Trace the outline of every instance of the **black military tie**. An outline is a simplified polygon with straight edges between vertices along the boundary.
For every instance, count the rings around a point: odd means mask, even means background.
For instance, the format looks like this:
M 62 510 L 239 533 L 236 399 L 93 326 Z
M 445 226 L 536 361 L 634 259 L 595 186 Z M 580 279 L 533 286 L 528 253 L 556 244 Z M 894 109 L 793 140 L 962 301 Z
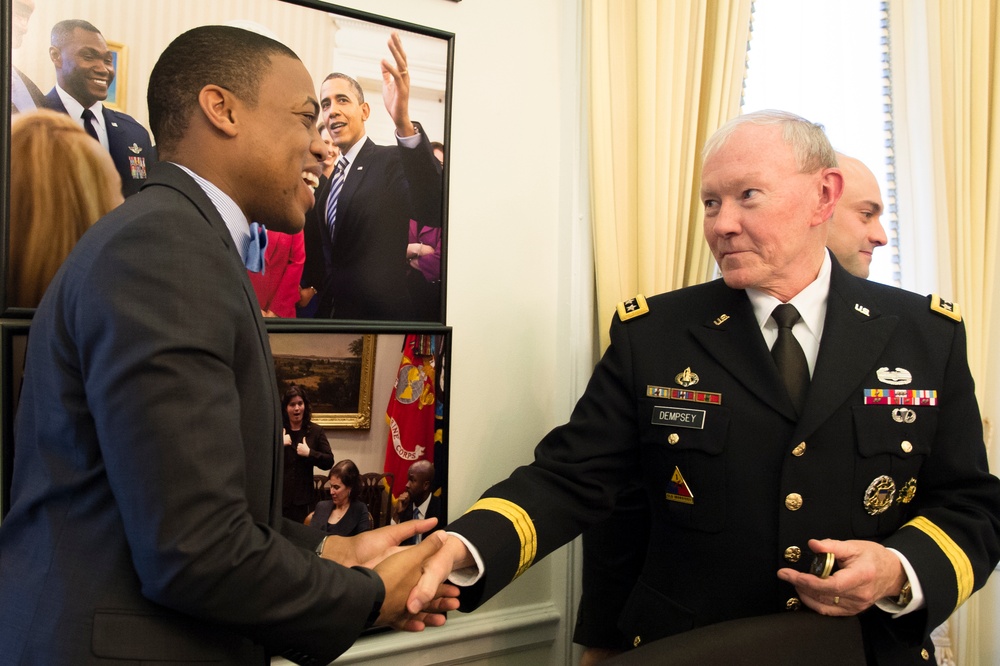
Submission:
M 777 338 L 771 349 L 771 353 L 798 414 L 801 416 L 810 379 L 807 362 L 803 351 L 792 332 L 792 327 L 800 318 L 800 314 L 792 304 L 781 304 L 774 309 L 772 316 L 779 328 Z
M 89 109 L 84 109 L 81 117 L 83 121 L 83 127 L 90 136 L 96 140 L 100 141 L 96 130 L 93 124 L 95 117 L 94 113 Z

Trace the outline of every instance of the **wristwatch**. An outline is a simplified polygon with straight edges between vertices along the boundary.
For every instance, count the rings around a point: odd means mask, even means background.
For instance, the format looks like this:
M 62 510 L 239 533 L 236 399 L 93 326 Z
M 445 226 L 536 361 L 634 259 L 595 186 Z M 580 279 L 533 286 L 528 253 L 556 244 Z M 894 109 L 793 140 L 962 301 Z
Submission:
M 912 600 L 912 591 L 911 584 L 908 580 L 903 586 L 899 595 L 894 603 L 899 606 L 904 607 L 910 604 Z
M 318 556 L 322 557 L 323 552 L 326 541 L 329 536 L 324 536 L 317 546 L 315 551 Z M 903 588 L 908 590 L 908 588 Z

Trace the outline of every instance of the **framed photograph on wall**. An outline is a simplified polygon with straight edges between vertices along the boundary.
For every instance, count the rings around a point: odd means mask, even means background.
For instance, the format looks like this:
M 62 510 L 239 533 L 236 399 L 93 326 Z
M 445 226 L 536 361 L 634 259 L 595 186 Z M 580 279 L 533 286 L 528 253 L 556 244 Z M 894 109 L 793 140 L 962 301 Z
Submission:
M 127 49 L 125 45 L 111 40 L 107 40 L 108 48 L 112 55 L 113 67 L 116 73 L 114 78 L 108 88 L 108 95 L 104 103 L 107 107 L 123 112 L 127 111 L 126 105 L 127 95 L 126 87 L 128 79 L 127 72 Z
M 271 332 L 270 338 L 280 396 L 292 385 L 302 386 L 310 397 L 313 422 L 327 429 L 369 429 L 371 425 L 373 376 L 376 341 L 376 336 L 372 334 L 332 333 L 285 333 Z
M 413 328 L 394 326 L 353 329 L 334 324 L 304 325 L 280 320 L 267 323 L 280 395 L 283 399 L 292 384 L 301 386 L 311 410 L 311 421 L 323 427 L 336 462 L 351 459 L 364 477 L 386 479 L 388 496 L 396 499 L 405 491 L 409 467 L 418 461 L 432 462 L 434 506 L 442 526 L 447 515 L 449 467 L 450 373 L 451 328 L 439 326 Z M 359 371 L 369 377 L 358 381 Z M 354 401 L 360 392 L 361 405 Z
M 305 229 L 287 242 L 273 241 L 266 259 L 286 281 L 255 284 L 260 302 L 271 305 L 273 289 L 297 290 L 282 311 L 268 307 L 278 317 L 371 324 L 385 322 L 445 323 L 447 270 L 448 206 L 447 160 L 449 139 L 454 34 L 315 0 L 174 0 L 170 2 L 136 3 L 132 0 L 50 0 L 34 3 L 12 0 L 18 20 L 11 22 L 9 4 L 3 31 L 13 37 L 9 43 L 11 67 L 4 70 L 0 94 L 12 112 L 11 72 L 44 93 L 54 90 L 57 75 L 48 54 L 51 27 L 65 19 L 82 19 L 98 30 L 113 61 L 114 76 L 109 82 L 105 106 L 127 114 L 150 131 L 146 101 L 149 72 L 170 40 L 196 25 L 229 25 L 262 33 L 289 46 L 300 58 L 313 79 L 318 102 L 329 74 L 345 74 L 356 83 L 358 103 L 369 106 L 364 137 L 342 133 L 337 119 L 322 118 L 331 135 L 324 178 L 316 191 L 317 203 L 307 219 Z M 403 85 L 392 84 L 405 95 L 408 121 L 383 100 L 382 60 L 392 62 Z M 337 221 L 332 227 L 326 219 L 336 151 L 352 155 L 337 205 Z M 4 290 L 0 298 L 0 315 L 31 318 L 34 309 Z M 4 215 L 0 246 L 4 275 L 10 275 L 11 267 L 10 226 L 28 222 L 11 218 Z M 7 212 L 10 175 L 18 170 L 6 160 L 1 195 Z M 397 139 L 397 121 L 416 131 L 410 144 Z M 3 155 L 9 155 L 9 122 L 0 127 Z M 405 58 L 397 61 L 388 44 L 396 34 Z M 156 169 L 150 158 L 143 163 L 143 174 Z

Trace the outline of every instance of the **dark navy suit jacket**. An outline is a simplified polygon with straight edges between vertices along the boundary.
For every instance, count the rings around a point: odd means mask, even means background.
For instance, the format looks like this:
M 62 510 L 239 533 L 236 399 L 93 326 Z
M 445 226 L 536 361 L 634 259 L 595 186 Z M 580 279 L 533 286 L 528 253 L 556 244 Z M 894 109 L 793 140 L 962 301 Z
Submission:
M 319 290 L 319 308 L 315 316 L 341 319 L 416 320 L 435 321 L 441 314 L 415 311 L 406 284 L 407 263 L 406 256 L 410 219 L 417 219 L 422 226 L 438 227 L 442 226 L 442 171 L 423 132 L 417 148 L 377 145 L 368 137 L 352 164 L 338 201 L 335 235 L 332 241 L 327 230 L 326 214 L 329 182 L 321 184 L 316 193 L 317 204 L 306 219 L 307 254 L 306 281 Z M 325 272 L 318 285 L 313 271 L 321 252 Z M 319 253 L 314 243 L 319 240 Z
M 268 655 L 279 654 L 301 664 L 327 664 L 353 643 L 381 598 L 382 583 L 372 571 L 345 568 L 314 554 L 323 533 L 281 518 L 282 420 L 268 336 L 245 266 L 218 211 L 201 188 L 174 164 L 160 163 L 143 189 L 90 228 L 63 264 L 33 318 L 15 436 L 16 445 L 11 507 L 0 530 L 0 664 L 85 664 L 194 661 L 234 665 L 264 664 Z

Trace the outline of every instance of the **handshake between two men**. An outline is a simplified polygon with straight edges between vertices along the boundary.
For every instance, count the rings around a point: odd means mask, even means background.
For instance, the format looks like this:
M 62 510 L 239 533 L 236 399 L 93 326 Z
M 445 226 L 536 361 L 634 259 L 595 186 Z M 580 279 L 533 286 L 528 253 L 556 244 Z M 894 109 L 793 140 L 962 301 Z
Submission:
M 444 582 L 451 570 L 445 572 L 441 558 L 433 574 L 427 575 L 428 565 L 449 539 L 445 532 L 436 532 L 414 546 L 398 546 L 415 535 L 429 532 L 437 523 L 436 517 L 390 525 L 350 537 L 328 536 L 323 543 L 320 556 L 347 567 L 362 566 L 373 569 L 383 582 L 385 595 L 378 618 L 373 626 L 387 626 L 406 631 L 421 631 L 428 626 L 442 626 L 445 621 L 444 612 L 458 609 L 458 587 Z M 440 576 L 437 583 L 431 583 L 435 576 Z

